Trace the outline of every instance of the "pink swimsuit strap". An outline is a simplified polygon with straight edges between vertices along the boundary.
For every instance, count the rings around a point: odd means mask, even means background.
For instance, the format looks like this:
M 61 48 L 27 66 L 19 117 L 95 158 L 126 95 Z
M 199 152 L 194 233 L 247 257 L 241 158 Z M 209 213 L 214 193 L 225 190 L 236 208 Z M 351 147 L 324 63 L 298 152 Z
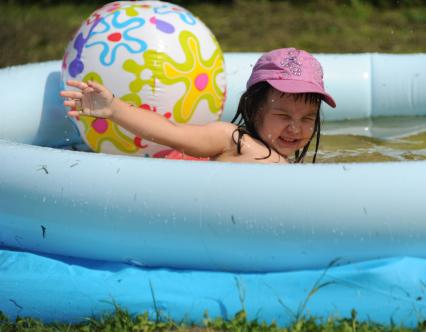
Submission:
M 188 155 L 176 150 L 167 150 L 165 151 L 161 151 L 161 152 L 154 155 L 153 157 L 158 158 L 162 158 L 176 160 L 184 160 L 203 161 L 209 161 L 209 158 L 201 158 L 195 157 Z

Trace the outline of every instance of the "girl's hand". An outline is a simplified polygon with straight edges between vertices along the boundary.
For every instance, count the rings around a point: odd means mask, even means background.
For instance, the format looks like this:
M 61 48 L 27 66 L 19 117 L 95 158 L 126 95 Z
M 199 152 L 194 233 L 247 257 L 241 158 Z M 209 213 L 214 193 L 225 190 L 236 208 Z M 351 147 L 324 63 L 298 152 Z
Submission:
M 106 88 L 101 84 L 91 81 L 85 82 L 69 80 L 67 83 L 68 87 L 73 87 L 79 89 L 79 91 L 65 90 L 60 93 L 61 96 L 68 98 L 68 100 L 64 101 L 64 106 L 71 107 L 71 111 L 67 112 L 69 116 L 74 117 L 85 115 L 101 118 L 109 118 L 113 115 L 113 110 L 111 106 L 115 96 Z

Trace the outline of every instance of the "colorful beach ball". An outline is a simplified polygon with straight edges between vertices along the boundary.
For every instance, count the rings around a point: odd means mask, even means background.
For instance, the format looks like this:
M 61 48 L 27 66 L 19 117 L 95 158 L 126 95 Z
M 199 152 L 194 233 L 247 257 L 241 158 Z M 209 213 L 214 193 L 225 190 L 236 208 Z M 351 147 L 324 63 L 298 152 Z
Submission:
M 196 17 L 182 7 L 169 3 L 158 1 L 120 1 L 110 3 L 95 11 L 81 26 L 68 46 L 63 60 L 62 77 L 64 82 L 69 79 L 86 81 L 93 80 L 101 83 L 111 90 L 117 97 L 142 109 L 158 113 L 176 123 L 202 124 L 218 120 L 224 105 L 225 87 L 224 58 L 217 41 L 209 29 Z M 171 149 L 136 136 L 109 120 L 83 116 L 74 120 L 84 141 L 93 151 L 100 152 L 158 157 L 166 155 Z

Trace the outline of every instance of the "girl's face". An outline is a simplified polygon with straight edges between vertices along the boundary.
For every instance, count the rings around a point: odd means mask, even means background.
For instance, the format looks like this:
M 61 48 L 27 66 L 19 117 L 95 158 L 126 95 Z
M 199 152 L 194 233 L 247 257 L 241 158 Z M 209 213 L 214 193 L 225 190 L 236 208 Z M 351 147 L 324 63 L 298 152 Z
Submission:
M 282 92 L 272 88 L 269 92 L 266 102 L 261 108 L 260 116 L 257 128 L 260 137 L 272 148 L 282 155 L 287 157 L 305 146 L 313 135 L 318 109 L 318 104 L 314 103 L 306 102 L 304 98 L 300 98 L 296 100 L 295 96 L 291 94 L 282 94 Z

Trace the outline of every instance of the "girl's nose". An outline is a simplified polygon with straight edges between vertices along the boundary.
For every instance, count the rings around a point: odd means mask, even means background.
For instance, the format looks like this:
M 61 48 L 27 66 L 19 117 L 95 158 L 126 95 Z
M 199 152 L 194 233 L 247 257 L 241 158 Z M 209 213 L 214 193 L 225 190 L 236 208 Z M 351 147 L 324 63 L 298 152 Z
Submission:
M 297 121 L 292 120 L 289 124 L 287 128 L 288 128 L 289 131 L 293 133 L 299 133 L 301 130 L 301 126 L 299 122 Z

